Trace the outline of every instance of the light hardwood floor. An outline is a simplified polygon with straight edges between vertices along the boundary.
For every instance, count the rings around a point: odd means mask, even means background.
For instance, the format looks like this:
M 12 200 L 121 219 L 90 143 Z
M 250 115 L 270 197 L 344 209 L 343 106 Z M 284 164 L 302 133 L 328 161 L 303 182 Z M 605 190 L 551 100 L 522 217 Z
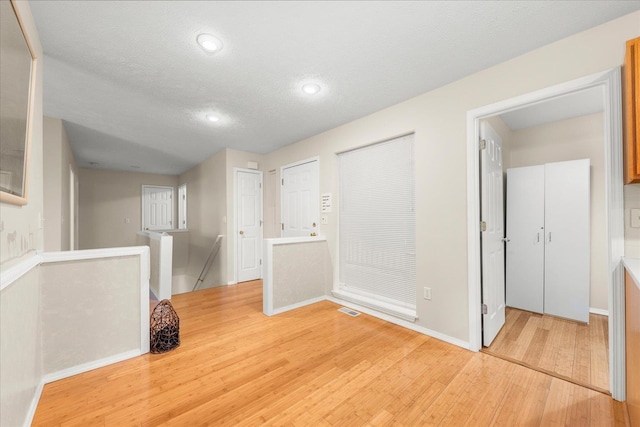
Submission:
M 34 426 L 74 425 L 179 425 L 222 425 L 341 426 L 380 425 L 417 426 L 429 425 L 474 426 L 497 425 L 561 425 L 624 426 L 623 406 L 608 396 L 482 353 L 474 353 L 363 314 L 354 318 L 337 311 L 339 306 L 329 302 L 319 303 L 273 317 L 262 315 L 261 281 L 174 296 L 173 304 L 181 319 L 181 347 L 163 355 L 149 354 L 46 385 L 35 416 Z
M 523 362 L 527 365 L 565 377 L 578 383 L 588 384 L 599 390 L 605 391 L 609 390 L 608 346 L 608 320 L 606 316 L 590 314 L 590 324 L 585 324 L 552 316 L 528 312 L 513 308 L 507 307 L 505 325 L 488 349 L 490 352 Z

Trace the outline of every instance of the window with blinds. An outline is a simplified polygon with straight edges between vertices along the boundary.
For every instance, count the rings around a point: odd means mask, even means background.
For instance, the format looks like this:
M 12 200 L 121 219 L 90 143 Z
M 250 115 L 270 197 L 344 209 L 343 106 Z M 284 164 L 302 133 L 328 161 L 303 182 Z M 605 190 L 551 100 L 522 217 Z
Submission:
M 415 244 L 415 207 L 414 134 L 339 154 L 339 288 L 333 292 L 338 297 L 410 320 L 415 320 L 416 288 Z

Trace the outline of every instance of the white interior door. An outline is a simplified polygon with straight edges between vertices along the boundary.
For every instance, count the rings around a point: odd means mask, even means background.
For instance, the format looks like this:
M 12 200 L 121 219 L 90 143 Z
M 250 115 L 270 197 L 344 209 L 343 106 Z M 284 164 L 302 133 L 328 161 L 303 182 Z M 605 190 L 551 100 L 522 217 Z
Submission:
M 317 236 L 319 220 L 319 195 L 318 160 L 314 160 L 304 163 L 282 168 L 282 228 L 282 237 Z
M 507 306 L 539 313 L 544 313 L 544 257 L 545 249 L 544 245 L 545 207 L 545 165 L 507 169 L 507 233 L 506 298 Z
M 187 187 L 185 182 L 178 187 L 178 229 L 187 229 Z
M 590 161 L 586 159 L 573 161 L 545 164 L 545 225 L 546 229 L 545 250 L 545 271 L 544 312 L 550 314 L 583 322 L 589 322 L 590 268 Z
M 504 257 L 504 209 L 503 186 L 502 144 L 499 135 L 485 122 L 481 122 L 481 138 L 486 142 L 486 146 L 481 153 L 481 209 L 482 220 L 485 226 L 482 232 L 482 298 L 487 310 L 483 317 L 483 344 L 488 347 L 504 324 L 505 320 Z
M 142 224 L 144 230 L 167 230 L 173 228 L 173 187 L 167 187 L 143 185 L 142 215 L 143 219 Z
M 262 173 L 257 171 L 245 171 L 237 170 L 236 173 L 237 235 L 238 282 L 242 282 L 261 278 L 262 272 L 262 181 Z

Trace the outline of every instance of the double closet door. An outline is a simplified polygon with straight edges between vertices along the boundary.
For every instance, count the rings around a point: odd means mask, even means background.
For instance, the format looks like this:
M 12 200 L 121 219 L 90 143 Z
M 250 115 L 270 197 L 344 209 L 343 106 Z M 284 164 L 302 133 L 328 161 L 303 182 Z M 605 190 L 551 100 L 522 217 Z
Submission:
M 508 306 L 539 313 L 544 313 L 585 322 L 589 320 L 590 262 L 590 159 L 545 164 L 536 166 L 507 169 L 507 210 L 506 301 Z

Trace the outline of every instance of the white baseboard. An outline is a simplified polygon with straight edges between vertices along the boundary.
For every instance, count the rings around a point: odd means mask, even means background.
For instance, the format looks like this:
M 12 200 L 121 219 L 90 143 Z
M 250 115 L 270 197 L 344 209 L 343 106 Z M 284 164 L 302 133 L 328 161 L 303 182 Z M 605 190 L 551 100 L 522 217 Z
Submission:
M 470 347 L 469 342 L 458 339 L 420 326 L 405 320 L 357 304 L 330 296 L 325 298 L 330 301 L 367 314 L 414 331 L 440 340 L 448 343 L 468 350 Z
M 275 315 L 292 310 L 299 308 L 319 302 L 326 300 L 327 298 L 325 295 L 320 297 L 314 298 L 297 303 L 291 305 L 276 309 L 274 309 L 271 315 Z
M 590 308 L 589 311 L 590 313 L 600 315 L 607 316 L 608 318 L 609 314 L 609 311 L 604 309 L 592 308 Z
M 24 422 L 24 426 L 27 427 L 31 426 L 33 421 L 41 395 L 45 384 L 44 380 L 41 380 L 37 387 L 33 397 L 30 404 L 29 409 Z
M 125 360 L 142 355 L 143 353 L 138 349 L 129 351 L 108 357 L 72 367 L 48 374 L 43 376 L 43 382 L 46 384 L 65 378 L 99 368 Z

